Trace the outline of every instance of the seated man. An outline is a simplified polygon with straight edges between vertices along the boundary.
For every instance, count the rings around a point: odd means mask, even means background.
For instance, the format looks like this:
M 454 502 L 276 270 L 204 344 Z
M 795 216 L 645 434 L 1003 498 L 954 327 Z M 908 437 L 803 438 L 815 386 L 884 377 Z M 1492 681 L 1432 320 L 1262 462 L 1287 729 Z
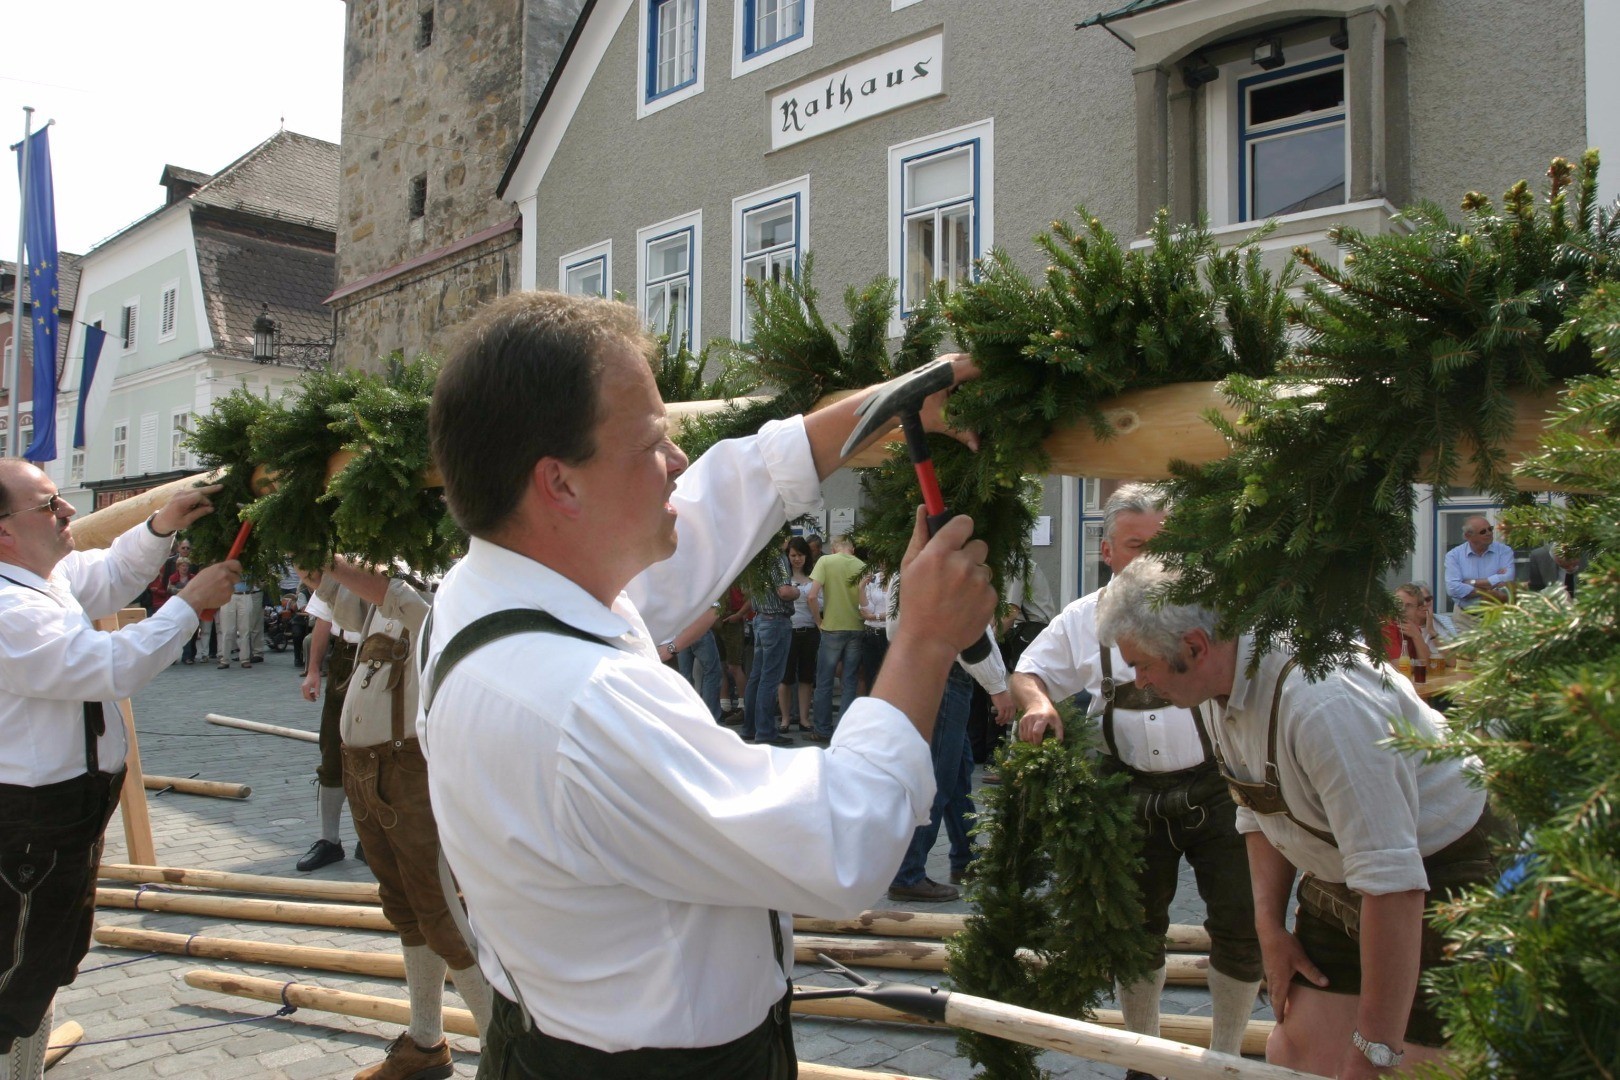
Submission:
M 1371 1077 L 1410 1058 L 1415 1062 L 1438 1060 L 1443 1043 L 1442 1024 L 1418 988 L 1419 971 L 1442 961 L 1444 941 L 1425 919 L 1426 907 L 1456 889 L 1494 877 L 1485 793 L 1468 779 L 1479 763 L 1471 758 L 1432 761 L 1388 746 L 1394 716 L 1421 735 L 1440 732 L 1446 720 L 1421 700 L 1411 684 L 1364 655 L 1312 683 L 1291 653 L 1267 651 L 1251 676 L 1252 637 L 1217 638 L 1214 612 L 1198 607 L 1158 604 L 1157 596 L 1175 578 L 1158 559 L 1143 556 L 1111 581 L 1097 607 L 1098 636 L 1135 668 L 1135 684 L 1184 707 L 1210 702 L 1215 754 L 1239 807 L 1236 828 L 1245 834 L 1266 980 L 1279 1024 L 1268 1041 L 1268 1061 L 1324 1076 Z M 1294 933 L 1285 929 L 1288 901 L 1298 870 L 1304 870 Z

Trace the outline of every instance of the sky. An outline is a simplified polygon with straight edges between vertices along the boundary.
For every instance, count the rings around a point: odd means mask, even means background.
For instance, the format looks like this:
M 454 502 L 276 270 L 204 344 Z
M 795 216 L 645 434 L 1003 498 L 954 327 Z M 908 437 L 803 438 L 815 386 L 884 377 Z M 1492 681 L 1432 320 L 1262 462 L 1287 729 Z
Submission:
M 158 179 L 168 163 L 213 174 L 283 128 L 334 142 L 340 139 L 345 2 L 338 0 L 22 0 L 8 4 L 0 41 L 0 140 L 7 149 L 23 137 L 26 104 L 34 107 L 33 128 L 55 119 L 50 135 L 59 250 L 81 254 L 160 206 L 165 196 Z M 9 151 L 0 175 L 0 259 L 16 259 L 19 209 L 16 151 Z

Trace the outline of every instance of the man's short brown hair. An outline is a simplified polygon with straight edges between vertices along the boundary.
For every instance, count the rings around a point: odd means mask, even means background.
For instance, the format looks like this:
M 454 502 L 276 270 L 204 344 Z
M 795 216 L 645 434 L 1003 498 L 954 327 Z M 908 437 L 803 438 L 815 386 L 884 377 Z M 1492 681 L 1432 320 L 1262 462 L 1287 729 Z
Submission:
M 600 414 L 599 385 L 605 358 L 617 347 L 650 359 L 655 344 L 632 307 L 614 301 L 542 291 L 514 293 L 487 306 L 467 327 L 438 378 L 429 416 L 432 457 L 442 476 L 450 512 L 469 536 L 487 537 L 497 530 L 515 509 L 535 462 L 549 456 L 576 465 L 595 454 L 594 431 Z

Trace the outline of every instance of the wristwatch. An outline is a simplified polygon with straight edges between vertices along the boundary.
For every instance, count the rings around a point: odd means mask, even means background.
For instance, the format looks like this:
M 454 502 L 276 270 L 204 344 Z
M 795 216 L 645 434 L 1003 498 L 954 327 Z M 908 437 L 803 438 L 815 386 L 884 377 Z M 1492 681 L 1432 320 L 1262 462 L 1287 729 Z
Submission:
M 660 643 L 658 646 L 658 654 L 661 659 L 674 659 L 677 654 L 677 652 L 672 639 Z
M 1359 1030 L 1352 1030 L 1351 1043 L 1375 1066 L 1381 1068 L 1398 1068 L 1404 1057 L 1404 1053 L 1395 1052 L 1390 1046 L 1382 1043 L 1369 1041 L 1360 1034 Z

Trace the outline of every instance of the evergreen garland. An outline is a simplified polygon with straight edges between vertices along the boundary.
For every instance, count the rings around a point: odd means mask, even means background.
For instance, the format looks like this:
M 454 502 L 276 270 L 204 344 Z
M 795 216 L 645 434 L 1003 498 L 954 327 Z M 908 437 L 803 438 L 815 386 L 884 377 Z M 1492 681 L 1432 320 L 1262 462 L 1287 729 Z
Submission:
M 1576 382 L 1565 397 L 1544 451 L 1525 466 L 1527 474 L 1587 494 L 1566 506 L 1538 505 L 1508 512 L 1517 543 L 1557 542 L 1594 554 L 1572 602 L 1558 589 L 1495 608 L 1469 643 L 1478 653 L 1478 675 L 1457 694 L 1453 734 L 1435 748 L 1404 739 L 1407 748 L 1480 757 L 1490 798 L 1522 829 L 1517 865 L 1497 888 L 1482 888 L 1440 909 L 1440 925 L 1457 944 L 1454 964 L 1431 973 L 1428 982 L 1448 1023 L 1455 1069 L 1463 1076 L 1612 1077 L 1620 1073 L 1620 785 L 1620 302 L 1620 281 L 1595 288 L 1557 340 L 1571 348 L 1596 348 L 1605 374 Z
M 211 412 L 198 416 L 187 445 L 207 470 L 223 469 L 221 491 L 210 497 L 216 511 L 193 522 L 185 531 L 191 542 L 195 564 L 202 567 L 225 559 L 243 522 L 243 512 L 258 498 L 251 481 L 258 462 L 252 450 L 251 427 L 273 407 L 267 397 L 255 395 L 243 386 L 216 402 Z M 263 545 L 250 542 L 241 559 L 246 575 L 261 580 L 274 580 L 280 577 Z
M 1143 927 L 1144 914 L 1135 880 L 1141 836 L 1125 776 L 1101 777 L 1086 750 L 1095 734 L 1095 722 L 1064 706 L 1065 742 L 1005 743 L 995 757 L 1005 782 L 980 791 L 982 803 L 977 829 L 981 844 L 967 892 L 978 911 L 967 919 L 966 928 L 947 942 L 952 986 L 966 993 L 1063 1016 L 1085 1017 L 1111 994 L 1115 976 L 1128 983 L 1144 976 L 1151 970 L 1154 943 Z M 979 1075 L 997 1080 L 1028 1080 L 1045 1075 L 1037 1066 L 1035 1047 L 965 1030 L 958 1035 L 959 1051 L 985 1070 Z M 1018 953 L 1022 948 L 1033 952 L 1037 963 L 1027 963 Z
M 1480 485 L 1505 502 L 1518 501 L 1500 444 L 1513 428 L 1512 389 L 1535 389 L 1594 370 L 1590 350 L 1578 340 L 1555 352 L 1547 339 L 1594 283 L 1620 263 L 1620 218 L 1595 208 L 1597 154 L 1589 151 L 1578 170 L 1562 159 L 1553 161 L 1545 203 L 1538 204 L 1524 181 L 1510 189 L 1499 212 L 1477 192 L 1464 199 L 1465 223 L 1454 223 L 1432 205 L 1409 212 L 1410 234 L 1368 235 L 1343 227 L 1329 234 L 1345 253 L 1341 270 L 1302 247 L 1295 254 L 1314 277 L 1293 317 L 1305 336 L 1272 380 L 1227 378 L 1222 392 L 1242 412 L 1236 423 L 1210 418 L 1233 447 L 1225 460 L 1174 467 L 1174 509 L 1152 546 L 1182 570 L 1172 599 L 1215 608 L 1221 634 L 1254 633 L 1261 653 L 1286 638 L 1313 677 L 1352 654 L 1359 640 L 1375 640 L 1394 606 L 1382 579 L 1415 545 L 1411 521 L 1420 477 L 1443 488 L 1453 480 L 1465 450 L 1481 474 Z

